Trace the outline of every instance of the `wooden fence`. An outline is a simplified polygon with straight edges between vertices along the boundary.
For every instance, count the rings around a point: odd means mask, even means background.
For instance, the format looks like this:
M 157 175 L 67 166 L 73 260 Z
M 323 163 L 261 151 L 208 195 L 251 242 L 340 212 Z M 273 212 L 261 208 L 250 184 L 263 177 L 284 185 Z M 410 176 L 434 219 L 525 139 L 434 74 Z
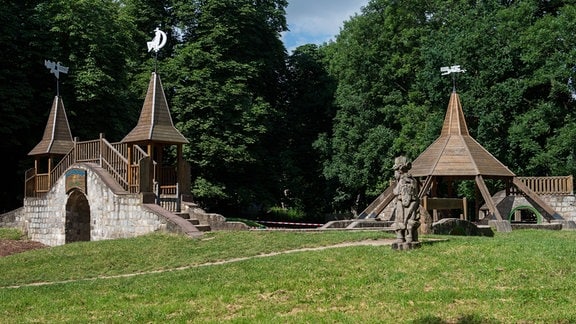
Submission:
M 534 192 L 539 195 L 573 195 L 573 175 L 567 176 L 538 177 L 516 177 L 523 183 Z M 518 194 L 518 192 L 513 191 L 512 194 Z

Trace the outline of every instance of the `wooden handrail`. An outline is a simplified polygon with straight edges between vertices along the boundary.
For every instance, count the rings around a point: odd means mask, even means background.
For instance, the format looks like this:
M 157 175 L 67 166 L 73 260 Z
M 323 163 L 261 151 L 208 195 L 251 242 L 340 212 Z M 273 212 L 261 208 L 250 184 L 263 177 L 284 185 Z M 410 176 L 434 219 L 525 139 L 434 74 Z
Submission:
M 54 184 L 64 173 L 69 167 L 78 162 L 93 163 L 97 164 L 104 169 L 126 190 L 130 192 L 137 192 L 139 188 L 139 161 L 143 158 L 147 157 L 147 153 L 136 145 L 133 155 L 133 162 L 130 167 L 127 158 L 127 143 L 109 143 L 102 135 L 99 139 L 80 142 L 76 140 L 72 148 L 58 163 L 49 173 L 41 174 L 37 174 L 35 169 L 26 170 L 25 181 L 25 195 L 29 197 L 48 192 Z M 128 168 L 132 169 L 132 179 L 128 179 Z
M 111 144 L 103 138 L 101 140 L 101 150 L 100 155 L 101 167 L 105 169 L 125 190 L 129 190 L 129 183 L 127 177 L 128 161 L 122 154 L 115 146 Z

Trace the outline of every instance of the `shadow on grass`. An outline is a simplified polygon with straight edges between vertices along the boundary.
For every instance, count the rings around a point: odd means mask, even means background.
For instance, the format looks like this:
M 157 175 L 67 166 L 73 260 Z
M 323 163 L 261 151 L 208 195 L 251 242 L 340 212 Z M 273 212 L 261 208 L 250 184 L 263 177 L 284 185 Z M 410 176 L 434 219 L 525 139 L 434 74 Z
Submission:
M 495 319 L 485 318 L 475 314 L 466 314 L 468 315 L 463 315 L 455 319 L 452 319 L 448 321 L 436 316 L 426 316 L 416 319 L 410 323 L 417 324 L 446 324 L 450 323 L 450 324 L 454 323 L 463 324 L 496 324 L 501 323 Z

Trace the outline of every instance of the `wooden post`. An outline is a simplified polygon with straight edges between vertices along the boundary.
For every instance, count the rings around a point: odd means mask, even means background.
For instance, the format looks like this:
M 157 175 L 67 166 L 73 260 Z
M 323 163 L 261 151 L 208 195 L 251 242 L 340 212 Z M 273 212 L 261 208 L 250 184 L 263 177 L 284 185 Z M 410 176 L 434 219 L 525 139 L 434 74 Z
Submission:
M 132 155 L 133 145 L 135 144 L 129 143 L 127 145 L 127 162 L 128 160 L 127 167 L 127 174 L 128 192 L 132 192 L 133 179 L 132 178 Z
M 48 177 L 47 179 L 48 183 L 47 183 L 49 187 L 47 188 L 51 188 L 52 184 L 51 174 L 52 168 L 52 157 L 51 155 L 48 159 Z

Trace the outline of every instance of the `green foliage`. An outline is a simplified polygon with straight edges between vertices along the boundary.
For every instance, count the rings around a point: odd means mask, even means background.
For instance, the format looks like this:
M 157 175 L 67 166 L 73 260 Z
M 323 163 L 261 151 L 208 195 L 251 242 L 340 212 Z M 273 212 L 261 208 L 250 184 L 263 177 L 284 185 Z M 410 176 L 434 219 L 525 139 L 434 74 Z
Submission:
M 20 240 L 23 237 L 22 232 L 16 229 L 4 228 L 0 228 L 0 239 L 16 240 Z
M 4 180 L 12 185 L 0 191 L 0 206 L 7 211 L 22 204 L 23 171 L 33 163 L 25 156 L 41 137 L 55 89 L 55 78 L 42 66 L 45 59 L 61 62 L 71 70 L 60 78 L 60 87 L 73 135 L 88 140 L 103 132 L 110 141 L 119 140 L 135 125 L 151 71 L 156 65 L 162 77 L 176 127 L 191 141 L 184 149 L 184 156 L 192 165 L 194 194 L 200 203 L 215 211 L 241 213 L 255 206 L 262 210 L 279 205 L 288 189 L 291 207 L 305 211 L 308 218 L 332 211 L 359 211 L 388 185 L 393 158 L 402 153 L 414 160 L 439 134 L 453 80 L 440 74 L 439 67 L 460 64 L 467 72 L 454 77 L 471 135 L 516 174 L 530 176 L 573 174 L 576 170 L 575 133 L 575 50 L 576 7 L 572 1 L 511 1 L 371 0 L 360 13 L 347 21 L 334 41 L 320 46 L 307 44 L 288 56 L 279 36 L 287 30 L 285 11 L 287 0 L 207 0 L 203 1 L 155 0 L 25 0 L 3 2 L 1 67 L 0 86 L 2 148 L 8 165 Z M 155 55 L 146 52 L 145 43 L 159 26 L 170 36 L 155 62 Z M 471 189 L 463 185 L 460 195 L 469 195 Z
M 284 74 L 284 49 L 278 33 L 286 29 L 284 14 L 285 0 L 260 2 L 238 1 L 175 2 L 177 26 L 182 30 L 181 41 L 175 49 L 173 57 L 166 61 L 165 71 L 169 75 L 167 87 L 173 91 L 170 95 L 175 119 L 180 121 L 177 125 L 181 131 L 192 143 L 185 148 L 184 156 L 191 162 L 196 197 L 200 200 L 218 198 L 209 202 L 215 210 L 224 211 L 228 208 L 245 208 L 253 203 L 274 203 L 273 191 L 278 181 L 277 162 L 270 158 L 277 156 L 277 146 L 272 144 L 274 123 L 279 120 L 280 84 Z
M 266 220 L 279 221 L 301 221 L 306 215 L 304 211 L 293 208 L 271 207 L 266 214 Z
M 136 59 L 138 46 L 134 41 L 132 31 L 134 27 L 132 20 L 121 12 L 121 2 L 110 0 L 89 1 L 83 0 L 60 0 L 41 3 L 36 9 L 37 18 L 45 26 L 40 32 L 43 41 L 42 48 L 46 59 L 60 62 L 69 67 L 69 73 L 61 76 L 61 89 L 73 135 L 90 139 L 98 137 L 98 133 L 105 133 L 110 141 L 118 141 L 130 130 L 141 106 L 136 104 L 137 96 L 128 92 L 131 74 L 127 66 Z M 54 76 L 46 72 L 42 75 L 53 80 Z M 46 103 L 45 110 L 49 110 L 50 104 Z
M 355 197 L 365 195 L 375 197 L 392 174 L 388 167 L 394 157 L 402 153 L 414 159 L 438 136 L 452 86 L 452 78 L 439 75 L 439 67 L 460 64 L 467 73 L 455 75 L 454 85 L 460 95 L 470 134 L 498 159 L 519 175 L 560 175 L 574 173 L 574 153 L 569 135 L 574 124 L 574 65 L 574 36 L 570 28 L 576 20 L 576 11 L 570 0 L 546 3 L 537 0 L 516 2 L 486 1 L 477 2 L 427 1 L 404 2 L 384 0 L 373 0 L 359 14 L 346 22 L 335 42 L 328 45 L 330 72 L 338 82 L 336 97 L 338 108 L 332 135 L 321 137 L 317 144 L 324 155 L 324 175 L 336 184 L 332 201 L 343 209 L 355 205 Z

